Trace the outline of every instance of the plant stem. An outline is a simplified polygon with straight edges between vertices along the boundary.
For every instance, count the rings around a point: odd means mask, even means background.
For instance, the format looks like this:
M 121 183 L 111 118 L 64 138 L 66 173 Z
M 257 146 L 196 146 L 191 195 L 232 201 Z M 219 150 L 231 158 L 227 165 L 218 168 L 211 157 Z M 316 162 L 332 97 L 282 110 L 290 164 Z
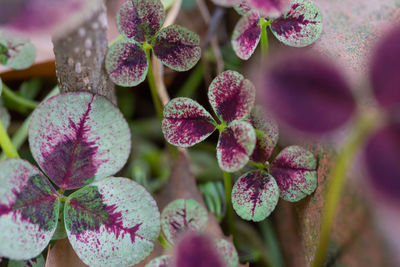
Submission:
M 267 31 L 267 27 L 270 23 L 270 21 L 263 18 L 260 19 L 261 31 L 261 47 L 262 61 L 265 59 L 268 54 L 269 47 Z
M 167 240 L 166 240 L 162 234 L 160 234 L 158 238 L 158 240 L 160 243 L 164 248 L 165 249 L 170 250 L 171 248 L 171 247 Z
M 20 96 L 14 92 L 3 83 L 3 93 L 5 98 L 9 98 L 8 99 L 16 104 L 29 109 L 34 109 L 40 104 L 36 101 L 31 100 Z
M 227 172 L 224 171 L 224 181 L 225 191 L 227 215 L 227 220 L 229 233 L 234 237 L 235 237 L 234 215 L 234 214 L 231 197 L 232 187 L 232 181 L 231 174 Z
M 2 149 L 8 158 L 19 158 L 18 152 L 17 151 L 13 145 L 2 122 L 0 118 L 0 145 Z
M 146 53 L 148 63 L 148 67 L 147 78 L 149 85 L 154 105 L 158 116 L 160 120 L 160 122 L 163 118 L 163 107 L 161 103 L 160 99 L 158 95 L 157 88 L 152 68 L 150 52 L 151 48 L 144 46 L 144 49 Z
M 361 146 L 364 142 L 366 138 L 373 128 L 373 123 L 375 119 L 367 114 L 359 119 L 358 122 L 353 129 L 352 134 L 346 143 L 341 152 L 338 156 L 331 172 L 331 177 L 327 193 L 322 217 L 320 237 L 319 243 L 312 266 L 317 267 L 322 266 L 324 262 L 334 219 L 337 211 L 337 209 L 345 183 L 346 174 L 349 168 L 352 159 Z

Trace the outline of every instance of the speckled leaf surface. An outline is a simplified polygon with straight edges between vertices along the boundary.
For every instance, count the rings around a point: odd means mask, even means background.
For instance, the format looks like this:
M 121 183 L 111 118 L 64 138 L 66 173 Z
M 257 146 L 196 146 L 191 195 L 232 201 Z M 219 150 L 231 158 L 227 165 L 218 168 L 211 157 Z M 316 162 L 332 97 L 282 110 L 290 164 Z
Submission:
M 253 151 L 256 143 L 256 135 L 253 127 L 249 123 L 240 121 L 235 121 L 227 127 L 221 133 L 218 141 L 217 148 L 217 157 L 218 163 L 220 167 L 223 171 L 230 172 L 234 172 L 240 170 L 248 162 L 249 158 Z
M 0 240 L 8 242 L 0 242 L 0 255 L 11 259 L 20 260 L 26 260 L 37 256 L 48 244 L 56 228 L 59 206 L 59 202 L 57 197 L 57 193 L 45 176 L 35 167 L 26 161 L 18 159 L 7 159 L 0 163 L 0 226 Z
M 118 109 L 104 97 L 84 92 L 77 93 L 66 93 L 55 96 L 44 102 L 33 112 L 29 130 L 29 142 L 33 157 L 50 178 L 60 187 L 68 189 L 77 188 L 87 184 L 94 180 L 104 178 L 115 173 L 123 167 L 126 162 L 130 152 L 130 131 L 127 123 Z
M 264 163 L 268 160 L 272 153 L 278 141 L 279 135 L 279 131 L 278 126 L 275 121 L 266 111 L 262 106 L 256 105 L 252 110 L 249 117 L 249 121 L 255 129 L 256 131 L 257 140 L 255 148 L 251 156 L 251 160 L 260 163 Z
M 267 18 L 276 18 L 280 16 L 288 9 L 290 0 L 248 0 L 249 6 L 253 9 L 257 10 L 260 14 L 261 15 Z
M 280 190 L 280 197 L 285 200 L 293 202 L 298 201 L 311 194 L 314 192 L 317 186 L 317 162 L 314 156 L 310 151 L 298 146 L 290 146 L 281 151 L 281 152 L 274 160 L 271 165 L 270 173 L 275 179 Z
M 22 37 L 16 37 L 0 36 L 0 45 L 6 48 L 6 50 L 0 49 L 2 50 L 0 54 L 1 60 L 1 64 L 2 64 L 13 69 L 17 69 L 18 70 L 27 68 L 31 66 L 34 62 L 36 55 L 36 48 L 26 39 Z
M 364 160 L 370 182 L 374 190 L 387 199 L 398 201 L 400 198 L 400 178 L 400 122 L 390 122 L 389 124 L 379 129 L 369 137 L 364 150 Z
M 46 264 L 44 257 L 41 255 L 38 256 L 38 257 L 23 261 L 10 260 L 7 267 L 41 267 L 45 266 L 45 262 Z
M 240 15 L 244 16 L 245 14 L 251 10 L 251 8 L 248 4 L 248 1 L 246 0 L 242 0 L 242 1 L 234 6 L 235 11 Z
M 155 201 L 149 193 L 141 186 L 130 179 L 110 177 L 94 183 L 79 190 L 70 195 L 65 205 L 64 214 L 67 234 L 72 247 L 83 262 L 91 266 L 131 266 L 143 260 L 153 249 L 153 244 L 158 238 L 160 231 L 160 215 Z
M 335 66 L 331 63 L 319 58 L 303 54 L 294 54 L 280 58 L 275 62 L 269 71 L 264 71 L 261 78 L 264 82 L 260 87 L 265 90 L 264 98 L 266 106 L 280 122 L 288 125 L 294 129 L 311 134 L 323 134 L 334 130 L 343 125 L 351 118 L 355 111 L 356 106 L 354 97 L 347 81 Z
M 253 171 L 245 174 L 238 179 L 234 185 L 232 191 L 232 200 L 233 208 L 240 217 L 246 220 L 257 221 L 261 221 L 268 217 L 273 210 L 274 210 L 279 198 L 279 189 L 276 182 L 272 176 L 266 173 L 259 171 Z
M 207 138 L 215 129 L 215 121 L 207 111 L 199 104 L 195 101 L 188 98 L 173 98 L 165 107 L 163 112 L 164 118 L 162 122 L 162 130 L 166 140 L 171 144 L 182 147 L 188 147 L 198 143 Z
M 291 2 L 290 10 L 282 16 L 271 22 L 270 27 L 272 32 L 278 40 L 289 46 L 298 47 L 302 47 L 307 46 L 315 42 L 320 37 L 322 30 L 322 16 L 318 7 L 310 0 L 295 0 Z
M 381 41 L 373 56 L 371 66 L 370 75 L 373 87 L 374 96 L 382 107 L 400 106 L 400 66 L 400 26 L 397 26 Z
M 183 233 L 189 231 L 205 231 L 207 226 L 208 216 L 207 210 L 200 204 L 194 200 L 190 199 L 179 199 L 172 202 L 166 206 L 162 212 L 161 217 L 161 227 L 164 234 L 168 241 L 173 244 L 176 239 Z
M 214 239 L 216 248 L 219 253 L 222 257 L 225 263 L 225 267 L 237 267 L 239 263 L 239 257 L 237 252 L 235 248 L 232 243 L 226 240 L 221 238 L 222 239 Z
M 121 7 L 117 15 L 117 23 L 119 31 L 127 38 L 131 38 L 140 43 L 151 40 L 152 38 L 161 27 L 164 21 L 165 17 L 165 13 L 163 5 L 160 0 L 148 0 L 144 1 L 140 0 L 127 0 Z
M 164 255 L 156 258 L 152 260 L 145 265 L 145 267 L 166 267 L 171 266 L 172 260 L 172 256 L 168 255 Z
M 256 91 L 254 86 L 250 80 L 244 78 L 244 76 L 235 71 L 228 70 L 218 75 L 212 82 L 209 87 L 208 96 L 210 103 L 217 115 L 223 121 L 228 123 L 233 121 L 242 119 L 249 115 L 255 101 L 255 93 Z
M 198 35 L 187 29 L 178 25 L 172 25 L 160 30 L 155 37 L 153 44 L 153 50 L 157 58 L 159 58 L 163 64 L 176 71 L 185 71 L 191 69 L 199 60 L 201 55 L 200 40 Z
M 249 12 L 241 18 L 235 26 L 232 37 L 232 45 L 233 49 L 238 57 L 244 60 L 249 59 L 254 52 L 260 40 L 261 36 L 261 27 L 259 24 L 260 17 L 257 12 L 253 11 Z
M 140 46 L 133 42 L 125 41 L 121 41 L 112 45 L 107 53 L 106 57 L 105 66 L 110 78 L 115 84 L 126 87 L 131 86 L 135 86 L 144 81 L 148 70 L 148 63 L 146 55 L 144 51 Z
M 172 267 L 201 267 L 206 266 L 221 267 L 225 267 L 224 260 L 222 256 L 218 252 L 215 247 L 212 239 L 205 235 L 200 233 L 195 232 L 191 232 L 184 235 L 178 242 L 175 247 L 173 262 Z

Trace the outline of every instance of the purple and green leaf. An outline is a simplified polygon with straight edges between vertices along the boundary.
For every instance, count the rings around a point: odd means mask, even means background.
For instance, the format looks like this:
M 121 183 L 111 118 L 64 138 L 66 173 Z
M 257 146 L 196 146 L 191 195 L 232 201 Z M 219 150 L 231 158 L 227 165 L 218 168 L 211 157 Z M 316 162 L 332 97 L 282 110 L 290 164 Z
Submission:
M 172 267 L 203 267 L 207 266 L 220 267 L 227 267 L 224 263 L 224 259 L 218 252 L 212 239 L 205 235 L 200 233 L 194 232 L 188 232 L 176 243 L 174 254 Z
M 27 260 L 21 261 L 11 260 L 10 259 L 7 267 L 41 267 L 45 266 L 45 262 L 46 264 L 44 257 L 40 254 L 38 257 Z
M 250 80 L 244 78 L 244 76 L 235 71 L 228 70 L 220 74 L 214 79 L 210 85 L 208 93 L 209 102 L 217 115 L 221 120 L 227 123 L 247 117 L 250 113 L 255 101 L 255 95 L 256 89 Z
M 164 255 L 156 258 L 152 260 L 145 265 L 145 267 L 167 267 L 171 266 L 172 260 L 172 256 L 168 255 Z
M 145 80 L 148 69 L 148 61 L 144 50 L 137 44 L 133 42 L 127 41 L 119 41 L 111 46 L 106 56 L 105 66 L 110 78 L 114 83 L 118 85 L 127 87 L 131 86 L 135 86 L 139 84 Z
M 371 185 L 375 191 L 390 201 L 399 201 L 400 199 L 400 140 L 400 121 L 395 122 L 391 122 L 374 133 L 372 135 L 367 142 L 364 152 L 365 166 L 369 175 Z
M 232 37 L 232 45 L 233 49 L 238 57 L 244 60 L 249 59 L 254 52 L 260 40 L 261 36 L 261 27 L 259 23 L 260 19 L 259 15 L 255 10 L 246 14 L 239 20 L 234 29 Z
M 251 8 L 248 4 L 248 1 L 246 0 L 241 0 L 239 3 L 234 6 L 235 11 L 240 15 L 243 16 L 248 12 L 252 9 Z
M 161 60 L 161 62 L 170 68 L 177 71 L 186 71 L 192 68 L 199 60 L 201 55 L 200 40 L 198 35 L 187 29 L 178 25 L 172 25 L 160 30 L 155 37 L 153 41 L 153 50 L 156 57 Z
M 205 231 L 207 226 L 208 218 L 208 214 L 206 209 L 202 205 L 195 201 L 191 199 L 179 199 L 172 202 L 163 209 L 161 216 L 161 227 L 164 234 L 167 240 L 172 244 L 174 244 L 174 241 L 183 233 L 189 231 Z
M 29 135 L 30 146 L 33 157 L 45 173 L 61 188 L 69 189 L 78 188 L 88 184 L 94 180 L 102 179 L 115 173 L 123 167 L 126 162 L 130 152 L 130 130 L 120 111 L 104 97 L 85 92 L 66 93 L 55 96 L 44 102 L 33 112 L 30 124 Z
M 252 155 L 250 159 L 255 162 L 264 163 L 269 159 L 278 141 L 279 133 L 278 127 L 276 123 L 273 119 L 265 110 L 262 106 L 256 105 L 252 110 L 249 117 L 249 121 L 255 129 L 256 134 L 257 138 L 256 145 Z
M 141 261 L 151 252 L 160 232 L 160 215 L 155 201 L 149 193 L 141 186 L 135 182 L 126 178 L 120 178 L 110 177 L 94 183 L 79 190 L 70 195 L 66 203 L 64 212 L 66 229 L 70 243 L 82 261 L 91 266 L 131 266 Z
M 347 81 L 343 75 L 334 66 L 322 59 L 308 55 L 302 54 L 292 54 L 292 55 L 280 58 L 267 72 L 263 72 L 261 89 L 265 91 L 264 98 L 264 102 L 267 107 L 279 121 L 284 123 L 297 130 L 312 134 L 322 134 L 333 131 L 345 124 L 352 116 L 356 109 L 356 103 L 354 97 Z
M 253 152 L 256 142 L 256 134 L 253 127 L 249 123 L 240 121 L 234 121 L 220 133 L 220 135 L 217 146 L 217 155 L 218 163 L 221 169 L 226 172 L 234 172 L 239 170 L 246 165 L 248 161 L 250 156 Z
M 275 208 L 279 199 L 279 189 L 277 184 L 273 177 L 267 173 L 259 171 L 253 171 L 245 174 L 238 179 L 234 185 L 232 191 L 232 200 L 233 208 L 240 217 L 246 220 L 257 221 L 261 221 L 268 217 Z
M 29 67 L 34 63 L 36 55 L 36 50 L 34 46 L 26 39 L 22 37 L 16 37 L 0 36 L 0 64 L 1 64 L 16 70 L 25 69 Z
M 268 18 L 276 18 L 280 16 L 288 9 L 290 0 L 248 0 L 248 3 L 251 8 L 257 10 L 260 14 L 262 16 Z
M 0 239 L 7 242 L 0 242 L 0 256 L 4 256 L 16 260 L 26 260 L 37 256 L 47 245 L 52 237 L 57 225 L 59 206 L 58 194 L 44 175 L 35 167 L 26 161 L 18 159 L 8 159 L 0 163 L 0 226 Z
M 375 97 L 380 105 L 387 108 L 400 106 L 400 92 L 399 88 L 400 82 L 400 40 L 400 26 L 398 26 L 388 33 L 380 43 L 372 58 L 370 74 L 373 87 L 373 90 Z
M 221 238 L 222 239 L 214 239 L 216 248 L 219 253 L 223 259 L 225 263 L 225 267 L 237 267 L 239 263 L 239 257 L 237 252 L 233 244 L 230 242 L 226 240 Z
M 295 202 L 300 200 L 314 192 L 317 186 L 317 161 L 311 152 L 299 146 L 290 146 L 281 151 L 279 155 L 273 161 L 270 168 L 270 173 L 275 179 L 280 191 L 280 197 L 285 200 Z
M 162 130 L 166 140 L 171 144 L 182 147 L 190 147 L 204 140 L 216 129 L 214 120 L 210 114 L 199 104 L 195 101 L 188 98 L 174 98 L 166 105 L 163 112 L 164 118 L 162 122 Z
M 278 40 L 289 46 L 298 47 L 302 47 L 307 46 L 315 42 L 320 37 L 322 30 L 322 16 L 318 7 L 310 0 L 293 0 L 291 4 L 290 10 L 282 16 L 271 22 L 270 27 L 272 32 Z
M 117 15 L 117 22 L 118 28 L 122 35 L 129 39 L 132 39 L 139 43 L 143 43 L 146 41 L 150 42 L 154 36 L 163 24 L 165 17 L 165 13 L 164 8 L 160 0 L 148 0 L 144 1 L 140 0 L 127 0 L 121 7 Z

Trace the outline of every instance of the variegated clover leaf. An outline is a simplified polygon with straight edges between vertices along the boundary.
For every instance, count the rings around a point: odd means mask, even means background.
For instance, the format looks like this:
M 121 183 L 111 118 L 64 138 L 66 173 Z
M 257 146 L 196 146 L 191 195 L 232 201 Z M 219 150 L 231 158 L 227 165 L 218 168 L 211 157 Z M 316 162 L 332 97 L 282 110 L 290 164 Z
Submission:
M 220 168 L 227 172 L 233 172 L 242 168 L 248 161 L 254 149 L 256 141 L 256 134 L 253 128 L 249 122 L 245 121 L 250 112 L 255 100 L 255 88 L 253 84 L 236 71 L 225 71 L 216 77 L 212 82 L 209 88 L 208 95 L 209 101 L 218 118 L 218 122 L 199 104 L 196 101 L 182 97 L 173 99 L 164 107 L 164 118 L 162 122 L 162 129 L 165 137 L 168 142 L 174 145 L 182 147 L 190 147 L 200 142 L 213 133 L 215 129 L 218 129 L 220 134 L 217 147 L 217 157 Z
M 41 170 L 24 160 L 18 159 L 8 159 L 0 163 L 0 227 L 0 240 L 9 240 L 0 244 L 0 255 L 17 260 L 25 260 L 37 256 L 47 245 L 52 238 L 59 239 L 66 233 L 72 246 L 83 262 L 91 266 L 130 266 L 144 259 L 153 249 L 153 243 L 160 234 L 160 215 L 154 199 L 142 186 L 129 179 L 109 177 L 122 168 L 126 162 L 130 151 L 130 133 L 128 125 L 117 108 L 104 97 L 85 92 L 60 94 L 45 101 L 33 112 L 29 130 L 29 141 L 32 154 Z M 63 191 L 81 188 L 68 196 L 64 196 Z M 49 180 L 50 179 L 61 189 L 57 191 Z
M 2 35 L 0 35 L 0 64 L 18 70 L 27 68 L 31 66 L 34 62 L 36 55 L 36 50 L 34 46 L 25 38 L 21 37 L 13 37 Z
M 165 18 L 165 13 L 163 5 L 160 0 L 149 0 L 145 1 L 137 0 L 129 0 L 123 4 L 117 15 L 117 24 L 123 38 L 112 45 L 107 53 L 105 66 L 109 75 L 113 82 L 121 86 L 134 86 L 144 81 L 149 67 L 149 53 L 151 49 L 155 56 L 159 59 L 167 66 L 177 71 L 185 71 L 190 69 L 197 63 L 200 58 L 201 53 L 199 36 L 185 28 L 177 25 L 169 26 L 165 28 L 161 28 Z
M 272 119 L 260 106 L 256 106 L 252 111 L 249 120 L 255 129 L 257 136 L 256 148 L 251 156 L 251 160 L 260 167 L 259 170 L 249 172 L 241 176 L 234 185 L 232 192 L 232 200 L 233 206 L 238 215 L 244 219 L 255 221 L 260 221 L 266 218 L 274 209 L 278 201 L 279 196 L 285 200 L 293 202 L 298 201 L 311 194 L 316 189 L 317 183 L 317 163 L 313 154 L 302 147 L 296 146 L 289 146 L 281 151 L 271 164 L 268 161 L 277 142 L 278 138 L 278 128 L 276 124 Z
M 322 30 L 322 17 L 319 8 L 310 0 L 292 0 L 285 10 L 286 1 L 277 1 L 243 0 L 234 7 L 243 16 L 236 25 L 232 37 L 232 45 L 235 52 L 239 58 L 246 60 L 253 54 L 261 38 L 262 32 L 262 27 L 269 26 L 274 36 L 281 42 L 289 46 L 296 47 L 302 47 L 307 46 L 315 42 L 321 34 Z M 272 12 L 265 12 L 268 10 Z M 274 10 L 272 7 L 276 7 Z

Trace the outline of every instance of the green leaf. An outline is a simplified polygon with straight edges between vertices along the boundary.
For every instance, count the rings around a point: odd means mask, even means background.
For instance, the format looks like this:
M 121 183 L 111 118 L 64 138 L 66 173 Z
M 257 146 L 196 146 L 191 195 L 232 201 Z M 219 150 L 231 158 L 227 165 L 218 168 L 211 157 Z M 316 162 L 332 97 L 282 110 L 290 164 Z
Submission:
M 237 267 L 239 263 L 239 257 L 237 252 L 236 249 L 232 243 L 224 239 L 214 239 L 217 250 L 224 260 L 226 265 L 226 267 Z
M 161 0 L 161 1 L 163 5 L 165 10 L 169 9 L 176 1 L 177 0 Z
M 44 175 L 40 171 L 25 160 L 15 159 L 8 159 L 0 162 L 0 167 L 0 240 L 0 256 L 4 256 L 16 260 L 26 260 L 37 256 L 48 244 L 56 228 L 59 209 L 59 203 L 58 194 Z
M 119 110 L 108 100 L 104 97 L 86 92 L 76 92 L 74 93 L 63 93 L 42 102 L 32 115 L 29 132 L 29 141 L 32 155 L 44 172 L 59 186 L 66 189 L 78 188 L 88 184 L 92 181 L 102 179 L 119 171 L 125 164 L 129 156 L 131 139 L 129 127 Z
M 0 51 L 0 55 L 5 55 L 7 58 L 7 60 L 4 59 L 4 57 L 0 56 L 0 64 L 4 64 L 4 65 L 13 69 L 25 69 L 31 66 L 34 62 L 36 55 L 36 50 L 34 46 L 26 39 L 21 37 L 12 37 L 0 36 L 0 46 L 3 45 L 3 48 L 0 48 L 3 52 L 2 54 Z M 8 50 L 4 52 L 4 47 Z
M 68 197 L 64 212 L 66 229 L 70 243 L 82 261 L 91 266 L 131 266 L 141 261 L 150 254 L 160 233 L 160 215 L 156 202 L 144 188 L 130 179 L 110 177 L 94 183 L 75 192 Z
M 168 240 L 172 245 L 179 235 L 190 230 L 195 231 L 205 231 L 207 226 L 208 218 L 208 214 L 206 209 L 200 204 L 194 200 L 190 199 L 179 199 L 172 202 L 166 206 L 162 212 L 161 217 L 161 224 L 162 230 L 167 240 Z

